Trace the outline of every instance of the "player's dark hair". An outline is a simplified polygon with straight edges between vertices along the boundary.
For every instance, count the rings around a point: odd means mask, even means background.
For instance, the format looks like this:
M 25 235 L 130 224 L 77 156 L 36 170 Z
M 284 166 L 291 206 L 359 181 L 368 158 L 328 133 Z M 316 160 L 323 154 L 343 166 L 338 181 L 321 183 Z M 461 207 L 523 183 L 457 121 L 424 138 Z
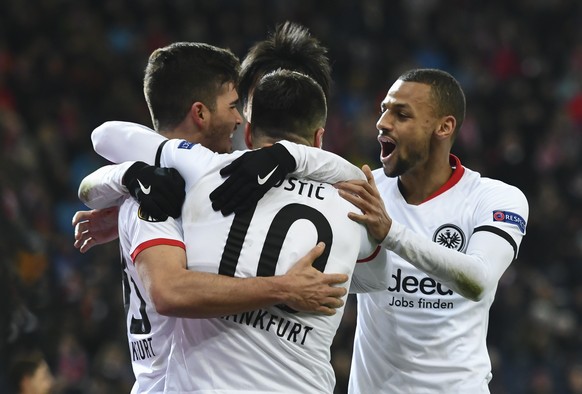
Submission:
M 285 70 L 278 70 L 267 74 L 257 83 L 252 98 L 252 111 L 251 130 L 253 138 L 264 136 L 274 140 L 286 139 L 292 141 L 312 145 L 315 131 L 319 128 L 324 126 L 327 114 L 326 100 L 322 88 L 310 77 L 295 71 Z
M 300 72 L 313 78 L 321 87 L 327 100 L 329 96 L 331 85 L 331 68 L 327 54 L 327 48 L 323 47 L 317 39 L 312 37 L 307 27 L 291 22 L 286 22 L 276 26 L 275 31 L 265 40 L 256 43 L 249 51 L 242 63 L 239 84 L 239 96 L 243 105 L 247 105 L 249 92 L 260 78 L 267 73 L 279 69 L 286 69 Z
M 237 86 L 240 67 L 239 59 L 229 50 L 202 43 L 178 42 L 156 50 L 150 55 L 144 78 L 144 93 L 152 118 L 154 128 L 158 131 L 174 127 L 181 123 L 194 102 L 201 102 L 212 111 L 216 108 L 216 99 L 222 86 L 226 83 L 233 83 Z
M 416 82 L 426 84 L 431 87 L 431 94 L 436 106 L 437 116 L 444 116 L 451 115 L 455 117 L 456 121 L 456 127 L 453 134 L 453 138 L 456 137 L 465 117 L 466 105 L 465 95 L 459 82 L 451 75 L 443 70 L 433 69 L 413 69 L 402 74 L 398 79 L 407 82 Z

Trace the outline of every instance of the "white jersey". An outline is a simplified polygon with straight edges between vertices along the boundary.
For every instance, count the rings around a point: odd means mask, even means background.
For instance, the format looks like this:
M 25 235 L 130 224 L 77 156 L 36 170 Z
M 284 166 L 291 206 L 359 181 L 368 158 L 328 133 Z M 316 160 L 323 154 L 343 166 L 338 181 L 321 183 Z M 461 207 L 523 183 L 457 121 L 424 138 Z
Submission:
M 393 267 L 387 291 L 358 295 L 358 318 L 349 387 L 349 392 L 354 394 L 381 393 L 421 394 L 426 393 L 488 393 L 488 383 L 492 377 L 486 342 L 489 309 L 494 299 L 496 287 L 486 293 L 479 302 L 468 300 L 422 272 L 394 253 L 389 251 Z M 499 241 L 511 243 L 516 255 L 525 230 L 528 212 L 527 201 L 519 189 L 498 181 L 482 177 L 478 173 L 462 167 L 458 159 L 452 156 L 456 163 L 455 173 L 434 197 L 417 206 L 407 204 L 399 191 L 398 179 L 385 176 L 382 169 L 374 170 L 376 184 L 393 220 L 407 227 L 419 235 L 446 247 L 465 253 L 469 241 L 475 232 L 488 231 L 499 235 Z
M 164 147 L 161 157 L 161 165 L 176 168 L 185 179 L 187 195 L 182 214 L 182 222 L 189 269 L 238 277 L 269 276 L 283 274 L 319 241 L 325 241 L 326 251 L 313 265 L 324 272 L 352 274 L 357 259 L 368 257 L 376 250 L 376 245 L 370 241 L 364 227 L 350 220 L 346 215 L 356 208 L 341 197 L 331 185 L 290 177 L 268 192 L 255 208 L 241 214 L 224 217 L 213 210 L 208 195 L 224 181 L 218 171 L 237 157 L 239 152 L 229 155 L 214 154 L 198 145 L 172 140 Z M 282 306 L 211 319 L 178 319 L 166 381 L 166 392 L 175 393 L 333 393 L 335 378 L 330 362 L 330 347 L 343 313 L 343 307 L 332 317 L 293 312 Z
M 121 205 L 119 213 L 119 236 L 122 260 L 124 300 L 126 314 L 127 334 L 132 365 L 136 381 L 132 389 L 132 393 L 162 393 L 164 389 L 166 369 L 170 352 L 171 341 L 176 319 L 160 315 L 156 311 L 139 277 L 134 264 L 135 256 L 144 249 L 156 245 L 172 245 L 184 248 L 180 223 L 171 218 L 164 222 L 149 222 L 138 218 L 139 205 L 130 197 Z M 164 234 L 160 238 L 157 234 Z

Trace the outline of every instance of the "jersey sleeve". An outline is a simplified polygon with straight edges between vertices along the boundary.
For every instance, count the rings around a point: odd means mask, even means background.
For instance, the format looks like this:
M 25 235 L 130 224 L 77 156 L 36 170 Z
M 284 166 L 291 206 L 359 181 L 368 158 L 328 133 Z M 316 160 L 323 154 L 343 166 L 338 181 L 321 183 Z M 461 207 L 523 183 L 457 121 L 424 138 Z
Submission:
M 81 182 L 78 191 L 79 199 L 87 206 L 92 209 L 101 209 L 113 206 L 117 206 L 121 204 L 129 194 L 127 189 L 122 183 L 123 176 L 127 170 L 134 162 L 127 162 L 117 165 L 109 165 L 100 168 L 85 177 Z
M 350 285 L 349 293 L 360 293 L 386 290 L 388 283 L 389 272 L 391 268 L 391 261 L 386 249 L 382 247 L 369 237 L 369 235 L 364 226 L 361 226 L 360 239 L 361 237 L 360 249 Z
M 162 222 L 153 222 L 145 220 L 139 217 L 139 205 L 133 200 L 129 199 L 123 205 L 120 211 L 120 225 L 124 230 L 120 229 L 120 233 L 125 230 L 128 243 L 128 253 L 134 263 L 138 254 L 144 250 L 151 247 L 161 245 L 166 245 L 179 247 L 185 249 L 183 233 L 180 219 L 169 218 Z
M 385 248 L 379 248 L 378 252 L 372 259 L 364 261 L 359 261 L 356 265 L 353 273 L 352 280 L 350 284 L 349 293 L 363 293 L 386 290 L 388 286 L 389 277 L 389 273 L 391 269 L 391 262 L 390 257 Z
M 306 178 L 321 182 L 334 183 L 356 179 L 365 180 L 365 175 L 361 170 L 340 156 L 322 149 L 293 143 L 288 141 L 279 141 L 290 153 L 296 160 L 297 166 L 294 175 L 300 178 Z
M 474 230 L 474 234 L 482 231 L 491 232 L 504 239 L 511 245 L 514 251 L 514 258 L 517 258 L 520 244 L 526 232 L 527 223 L 529 212 L 529 207 L 528 202 L 525 196 L 518 188 L 496 181 L 491 180 L 489 186 L 477 196 L 478 202 L 474 220 L 476 224 Z
M 513 260 L 513 250 L 506 240 L 489 232 L 479 232 L 472 235 L 466 253 L 447 248 L 419 235 L 400 223 L 393 221 L 387 236 L 382 242 L 382 246 L 395 253 L 415 267 L 441 282 L 462 296 L 475 301 L 482 299 L 487 292 L 494 291 L 501 276 Z
M 104 158 L 114 163 L 119 163 L 127 161 L 142 161 L 151 165 L 155 164 L 156 154 L 159 146 L 166 138 L 154 131 L 144 126 L 135 123 L 115 121 L 110 121 L 104 123 L 93 131 L 91 137 L 95 152 Z

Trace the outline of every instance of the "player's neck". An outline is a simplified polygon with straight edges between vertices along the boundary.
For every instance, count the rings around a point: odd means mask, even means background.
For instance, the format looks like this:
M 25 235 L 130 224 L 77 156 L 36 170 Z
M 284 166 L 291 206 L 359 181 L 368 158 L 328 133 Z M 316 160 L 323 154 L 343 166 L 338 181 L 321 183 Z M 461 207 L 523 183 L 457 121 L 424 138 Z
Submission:
M 453 170 L 448 160 L 435 163 L 428 163 L 423 166 L 418 167 L 411 170 L 399 177 L 399 188 L 402 195 L 408 204 L 413 205 L 419 205 L 425 201 L 442 187 L 450 178 L 453 173 Z
M 260 138 L 253 138 L 252 143 L 252 149 L 270 146 L 282 140 L 278 138 L 262 137 Z M 310 144 L 309 145 L 308 141 L 303 138 L 291 136 L 287 136 L 285 140 L 301 145 L 314 146 Z

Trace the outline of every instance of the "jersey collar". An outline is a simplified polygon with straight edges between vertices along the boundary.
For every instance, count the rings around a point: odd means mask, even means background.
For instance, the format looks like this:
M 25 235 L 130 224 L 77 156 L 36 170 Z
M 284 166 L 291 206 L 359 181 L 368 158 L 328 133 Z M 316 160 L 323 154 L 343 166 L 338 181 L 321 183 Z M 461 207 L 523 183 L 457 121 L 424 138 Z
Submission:
M 449 179 L 438 189 L 434 193 L 429 196 L 423 201 L 420 203 L 422 204 L 436 197 L 450 189 L 458 183 L 462 177 L 465 171 L 465 169 L 462 165 L 459 158 L 452 154 L 449 154 L 449 162 L 452 168 L 453 168 L 453 172 Z M 400 183 L 400 178 L 397 182 Z
M 463 175 L 465 170 L 461 163 L 459 158 L 452 154 L 449 154 L 449 162 L 452 168 L 453 168 L 453 172 L 451 176 L 446 183 L 441 186 L 441 187 L 428 197 L 422 203 L 426 202 L 436 197 L 441 194 L 450 189 L 458 183 Z

